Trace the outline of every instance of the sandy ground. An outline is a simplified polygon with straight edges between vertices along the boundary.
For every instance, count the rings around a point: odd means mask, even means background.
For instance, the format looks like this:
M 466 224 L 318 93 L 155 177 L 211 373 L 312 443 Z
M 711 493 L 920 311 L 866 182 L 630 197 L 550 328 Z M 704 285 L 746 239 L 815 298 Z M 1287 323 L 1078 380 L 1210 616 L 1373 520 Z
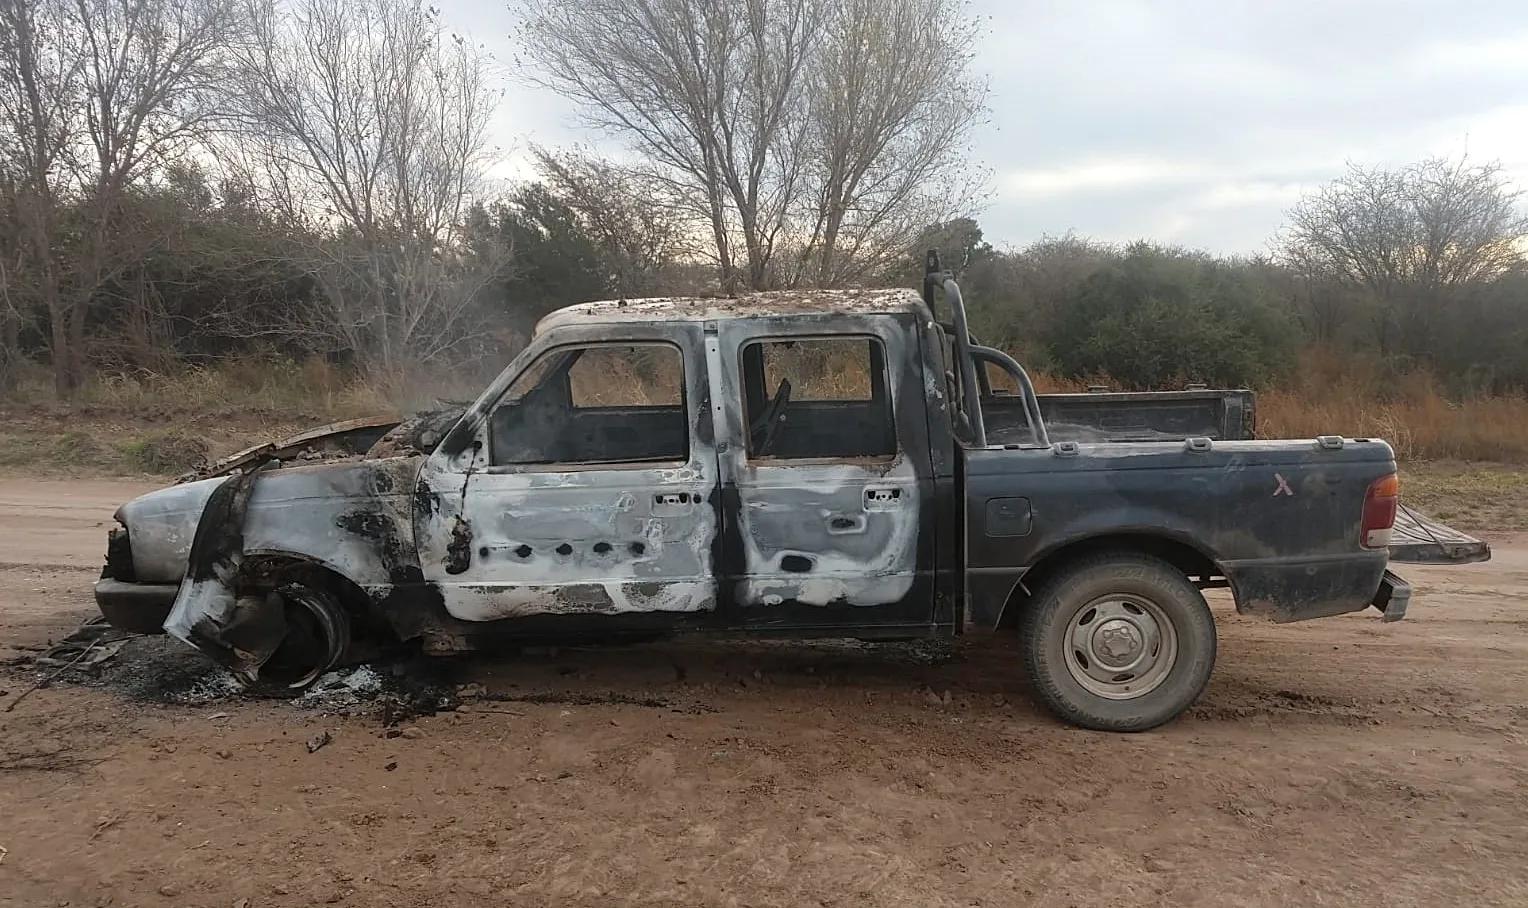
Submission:
M 1528 537 L 1496 537 L 1493 563 L 1456 569 L 1406 569 L 1418 590 L 1407 621 L 1384 626 L 1373 613 L 1281 627 L 1239 618 L 1220 601 L 1222 654 L 1206 698 L 1184 719 L 1155 733 L 1118 737 L 1065 728 L 1039 712 L 1002 640 L 903 648 L 673 644 L 622 650 L 569 650 L 450 665 L 453 681 L 470 682 L 462 708 L 387 728 L 374 713 L 346 717 L 320 708 L 226 698 L 196 706 L 162 705 L 122 687 L 51 686 L 6 711 L 36 672 L 0 674 L 0 906 L 223 906 L 730 905 L 1345 906 L 1528 906 Z M 142 486 L 114 481 L 50 483 L 0 480 L 0 658 L 67 633 L 86 614 L 112 508 Z M 312 754 L 305 743 L 322 731 L 333 741 Z

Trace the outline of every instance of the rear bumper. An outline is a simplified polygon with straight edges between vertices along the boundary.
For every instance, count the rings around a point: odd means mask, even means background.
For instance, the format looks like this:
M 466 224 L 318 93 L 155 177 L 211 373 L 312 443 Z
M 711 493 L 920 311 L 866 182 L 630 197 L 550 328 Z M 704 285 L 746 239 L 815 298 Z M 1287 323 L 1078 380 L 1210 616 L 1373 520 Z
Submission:
M 94 590 L 98 608 L 109 624 L 118 629 L 132 633 L 145 634 L 164 634 L 164 625 L 178 592 L 179 584 L 150 584 L 121 581 L 103 577 L 96 584 Z
M 1308 620 L 1361 611 L 1373 605 L 1382 593 L 1387 575 L 1388 552 L 1381 550 L 1306 557 L 1228 561 L 1222 565 L 1235 595 L 1238 611 L 1244 614 L 1265 616 L 1279 623 Z
M 1405 617 L 1412 591 L 1409 583 L 1387 569 L 1371 604 L 1382 613 L 1384 622 L 1398 621 Z

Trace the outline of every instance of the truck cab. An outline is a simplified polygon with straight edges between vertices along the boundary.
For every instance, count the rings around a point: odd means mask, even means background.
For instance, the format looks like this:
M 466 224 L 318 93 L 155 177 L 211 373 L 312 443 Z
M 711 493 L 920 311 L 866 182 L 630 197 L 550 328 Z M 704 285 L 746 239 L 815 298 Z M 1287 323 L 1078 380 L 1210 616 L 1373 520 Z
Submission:
M 418 480 L 440 504 L 432 524 L 417 526 L 422 568 L 453 617 L 478 621 L 531 616 L 689 615 L 740 629 L 903 637 L 954 626 L 954 547 L 956 515 L 953 504 L 954 458 L 951 436 L 930 434 L 930 422 L 949 421 L 942 389 L 930 395 L 926 378 L 938 374 L 926 311 L 915 293 L 844 291 L 710 301 L 633 301 L 576 306 L 547 317 L 529 351 L 470 412 L 423 466 Z
M 1132 732 L 1171 721 L 1202 692 L 1215 661 L 1215 625 L 1201 590 L 1229 585 L 1239 610 L 1286 622 L 1377 607 L 1388 621 L 1403 617 L 1410 589 L 1387 568 L 1398 497 L 1393 452 L 1383 441 L 1339 438 L 1271 441 L 1158 432 L 1149 439 L 1053 440 L 1029 378 L 1012 358 L 971 339 L 958 285 L 931 262 L 923 294 L 910 290 L 796 291 L 727 298 L 620 300 L 575 305 L 546 316 L 527 347 L 469 408 L 395 424 L 363 453 L 291 466 L 273 450 L 125 505 L 97 599 L 116 624 L 161 628 L 205 652 L 249 682 L 300 688 L 374 639 L 419 640 L 429 652 L 456 652 L 494 641 L 682 632 L 894 639 L 1010 630 L 1042 701 L 1060 717 L 1085 727 Z M 933 311 L 941 295 L 952 316 L 942 323 Z

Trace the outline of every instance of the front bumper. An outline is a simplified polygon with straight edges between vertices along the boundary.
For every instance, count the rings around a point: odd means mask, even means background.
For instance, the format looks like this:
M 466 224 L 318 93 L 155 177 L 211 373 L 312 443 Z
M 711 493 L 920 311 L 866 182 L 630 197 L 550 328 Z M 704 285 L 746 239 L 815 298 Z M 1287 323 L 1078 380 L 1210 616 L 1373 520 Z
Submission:
M 1373 600 L 1371 604 L 1382 612 L 1382 621 L 1387 622 L 1398 621 L 1405 617 L 1412 591 L 1409 583 L 1391 571 L 1386 570 Z
M 164 625 L 178 592 L 179 584 L 152 584 L 122 581 L 103 576 L 96 584 L 94 589 L 97 606 L 109 624 L 118 629 L 136 634 L 164 634 Z

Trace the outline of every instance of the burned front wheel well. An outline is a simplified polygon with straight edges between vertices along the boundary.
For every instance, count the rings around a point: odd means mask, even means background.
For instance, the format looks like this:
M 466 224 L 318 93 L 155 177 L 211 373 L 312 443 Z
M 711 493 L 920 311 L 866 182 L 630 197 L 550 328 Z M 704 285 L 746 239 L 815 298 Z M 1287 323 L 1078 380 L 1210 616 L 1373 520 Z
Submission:
M 1144 533 L 1118 533 L 1094 537 L 1066 544 L 1046 554 L 1029 569 L 1010 594 L 999 621 L 1000 628 L 1016 628 L 1021 614 L 1033 596 L 1054 576 L 1076 561 L 1113 552 L 1143 554 L 1165 561 L 1198 585 L 1204 585 L 1213 577 L 1220 576 L 1221 570 L 1210 556 L 1192 545 L 1169 537 Z
M 370 596 L 349 578 L 324 564 L 289 555 L 267 555 L 253 554 L 245 557 L 238 580 L 241 594 L 259 590 L 272 590 L 287 584 L 299 584 L 323 591 L 333 596 L 346 613 L 354 633 L 358 638 L 369 639 L 391 638 L 391 627 L 378 613 Z

